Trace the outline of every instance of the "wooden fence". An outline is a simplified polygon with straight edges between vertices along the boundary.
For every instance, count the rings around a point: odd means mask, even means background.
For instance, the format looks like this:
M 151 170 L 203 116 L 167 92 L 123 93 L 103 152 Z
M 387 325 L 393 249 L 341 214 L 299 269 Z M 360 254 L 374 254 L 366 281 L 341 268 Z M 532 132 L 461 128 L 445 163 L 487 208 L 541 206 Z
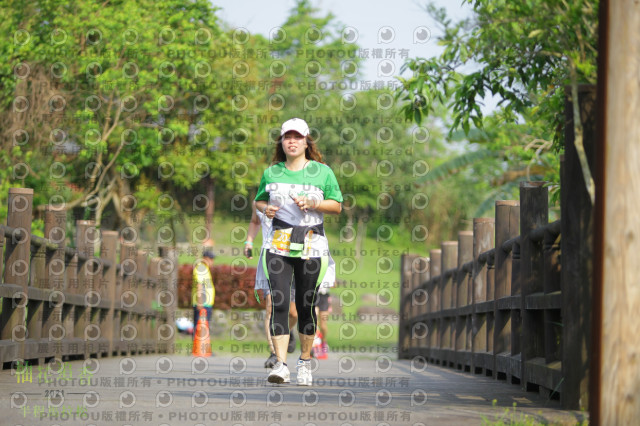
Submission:
M 402 257 L 399 344 L 399 358 L 422 357 L 426 362 L 505 380 L 550 396 L 560 395 L 564 408 L 587 408 L 590 337 L 592 226 L 592 207 L 586 191 L 573 141 L 571 103 L 567 100 L 566 150 L 562 164 L 561 220 L 548 224 L 548 188 L 541 182 L 521 182 L 519 201 L 499 201 L 495 203 L 495 218 L 477 218 L 473 220 L 473 230 L 460 232 L 457 241 L 445 241 L 427 257 L 408 255 Z M 593 170 L 595 99 L 593 87 L 581 87 L 579 96 L 587 155 Z
M 75 248 L 66 247 L 66 211 L 48 205 L 45 212 L 44 239 L 31 234 L 33 189 L 15 188 L 9 190 L 7 226 L 0 226 L 0 274 L 3 278 L 0 288 L 1 307 L 0 320 L 0 361 L 5 368 L 19 362 L 42 363 L 52 358 L 63 359 L 151 353 L 169 353 L 173 350 L 175 295 L 177 276 L 177 260 L 175 250 L 168 247 L 160 247 L 160 256 L 152 256 L 148 251 L 140 250 L 131 242 L 120 242 L 117 231 L 100 231 L 92 221 L 76 221 Z M 99 257 L 93 255 L 99 243 Z

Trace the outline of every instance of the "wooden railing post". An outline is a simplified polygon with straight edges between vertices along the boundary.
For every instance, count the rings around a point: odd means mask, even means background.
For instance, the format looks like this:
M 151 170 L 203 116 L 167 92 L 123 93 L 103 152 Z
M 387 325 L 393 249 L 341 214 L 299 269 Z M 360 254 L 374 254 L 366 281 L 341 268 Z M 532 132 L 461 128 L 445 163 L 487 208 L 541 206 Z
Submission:
M 430 271 L 431 275 L 430 284 L 428 289 L 429 295 L 429 307 L 431 312 L 436 313 L 441 311 L 439 283 L 441 279 L 441 259 L 442 249 L 434 249 L 430 251 Z M 434 318 L 428 331 L 429 341 L 429 361 L 440 364 L 441 342 L 440 330 L 441 322 L 439 318 Z
M 494 341 L 495 331 L 495 259 L 492 258 L 487 260 L 486 289 L 487 291 L 486 296 L 487 302 L 491 303 L 491 309 L 487 313 L 487 351 L 492 355 L 490 368 L 492 377 L 495 378 L 495 366 L 496 362 Z
M 470 328 L 471 318 L 471 310 L 464 309 L 469 305 L 468 294 L 468 277 L 470 273 L 462 270 L 462 266 L 473 259 L 473 231 L 460 231 L 458 234 L 458 243 L 457 266 L 458 270 L 454 277 L 455 283 L 455 306 L 456 310 L 455 323 L 455 331 L 454 348 L 456 352 L 456 361 L 458 369 L 470 369 L 471 365 L 471 346 L 467 347 L 467 332 Z
M 415 355 L 413 348 L 415 345 L 413 341 L 413 332 L 416 313 L 413 301 L 415 288 L 416 276 L 418 272 L 415 267 L 415 263 L 419 258 L 417 255 L 401 254 L 401 266 L 400 270 L 401 274 L 400 287 L 401 301 L 399 319 L 399 359 L 407 359 Z
M 112 317 L 113 321 L 112 325 L 113 331 L 110 345 L 111 349 L 110 354 L 116 356 L 120 354 L 121 342 L 121 323 L 123 319 L 123 310 L 122 303 L 123 285 L 124 277 L 122 265 L 122 260 L 123 251 L 119 234 L 117 235 L 115 247 L 116 258 L 118 259 L 118 263 L 114 265 L 115 271 L 115 278 L 113 294 L 113 313 Z
M 412 353 L 411 349 L 415 346 L 414 337 L 412 332 L 415 315 L 415 310 L 410 296 L 417 285 L 418 276 L 414 262 L 420 256 L 414 255 L 402 255 L 401 280 L 401 293 L 405 296 L 400 300 L 403 300 L 403 305 L 401 311 L 401 324 L 399 332 L 400 344 L 400 351 L 402 351 L 402 356 L 407 358 L 411 357 Z
M 418 278 L 419 288 L 414 290 L 412 294 L 411 301 L 415 316 L 422 316 L 428 313 L 429 300 L 428 299 L 428 293 L 424 286 L 430 277 L 430 259 L 425 257 L 420 257 L 413 260 L 414 270 L 417 274 Z M 418 324 L 420 331 L 416 336 L 416 347 L 421 348 L 428 346 L 429 321 L 423 320 Z
M 426 293 L 422 287 L 424 283 L 425 271 L 428 269 L 423 257 L 414 256 L 411 261 L 412 278 L 411 291 L 408 302 L 410 305 L 410 323 L 411 337 L 410 339 L 411 357 L 416 356 L 419 352 L 418 348 L 422 346 L 428 332 L 428 328 L 424 320 L 418 320 L 419 316 L 424 312 L 424 305 L 426 301 Z
M 521 255 L 520 244 L 517 240 L 512 246 L 511 257 L 511 292 L 513 300 L 520 300 L 521 294 Z M 521 354 L 522 348 L 521 342 L 522 338 L 522 313 L 521 309 L 512 309 L 511 314 L 511 320 L 512 324 L 511 331 L 511 356 L 514 357 Z M 521 373 L 521 366 L 516 369 Z
M 160 317 L 156 308 L 157 306 L 157 298 L 158 286 L 160 257 L 152 257 L 149 262 L 148 294 L 149 300 L 149 307 L 145 310 L 148 313 L 146 326 L 148 331 L 147 338 L 148 340 L 145 352 L 156 353 L 158 352 L 158 344 L 160 341 L 159 329 L 160 325 Z
M 460 231 L 458 234 L 458 271 L 456 283 L 456 302 L 455 306 L 459 308 L 467 306 L 471 303 L 471 299 L 468 297 L 469 293 L 467 277 L 470 274 L 466 272 L 461 273 L 462 266 L 468 262 L 473 260 L 473 231 Z
M 487 262 L 479 262 L 479 255 L 494 247 L 494 218 L 473 218 L 473 258 L 472 285 L 470 289 L 470 299 L 473 306 L 471 349 L 473 355 L 471 371 L 475 373 L 487 372 L 487 370 L 494 371 L 493 356 L 488 353 L 488 315 L 493 315 L 493 305 L 487 305 L 487 273 L 488 269 Z
M 38 365 L 43 365 L 46 354 L 45 341 L 41 341 L 41 337 L 47 337 L 43 332 L 45 321 L 45 304 L 42 298 L 43 292 L 37 292 L 41 294 L 32 294 L 29 298 L 27 313 L 27 324 L 28 338 L 25 342 L 24 355 L 24 359 L 37 359 Z M 30 279 L 29 287 L 30 293 L 34 293 L 38 289 L 43 289 L 47 287 L 48 283 L 45 276 L 46 270 L 46 244 L 40 244 L 36 243 L 31 245 Z
M 546 232 L 543 242 L 543 260 L 544 294 L 550 296 L 561 295 L 561 280 L 560 276 L 561 272 L 560 257 L 560 236 Z M 545 309 L 544 314 L 545 338 L 545 363 L 548 364 L 557 361 L 561 361 L 562 318 L 560 306 L 556 309 Z
M 79 346 L 84 343 L 83 330 L 77 332 L 77 326 L 78 316 L 81 315 L 81 307 L 75 303 L 63 304 L 63 323 L 65 331 L 65 335 L 63 352 L 70 355 L 76 355 L 84 351 L 84 348 Z M 78 252 L 76 247 L 71 256 L 65 256 L 66 268 L 65 266 L 66 284 L 65 298 L 69 299 L 78 300 L 75 296 L 80 293 L 78 278 Z M 72 348 L 70 344 L 74 345 Z
M 95 227 L 95 222 L 87 220 L 76 220 L 76 245 L 79 257 L 78 270 L 78 285 L 79 293 L 86 299 L 94 300 L 90 292 L 94 291 L 95 286 L 96 264 L 94 260 L 95 246 L 96 241 L 99 240 L 98 231 Z M 76 306 L 76 337 L 81 337 L 83 340 L 82 344 L 85 349 L 81 352 L 86 360 L 92 353 L 97 351 L 97 341 L 100 337 L 99 327 L 95 322 L 95 317 L 99 309 L 94 309 L 86 304 L 83 306 Z
M 138 335 L 138 339 L 134 343 L 136 347 L 136 353 L 142 353 L 143 347 L 145 347 L 149 339 L 149 335 L 148 318 L 147 313 L 149 309 L 149 292 L 148 273 L 149 269 L 147 252 L 139 249 L 137 252 L 136 261 L 138 270 L 137 279 L 138 311 L 135 315 L 136 321 L 135 320 Z
M 7 293 L 7 296 L 2 297 L 2 311 L 0 319 L 1 330 L 0 335 L 2 340 L 10 340 L 14 342 L 11 346 L 7 346 L 2 352 L 0 361 L 5 362 L 24 358 L 24 342 L 28 336 L 25 320 L 25 311 L 28 305 L 28 294 L 31 240 L 31 230 L 33 199 L 33 189 L 27 188 L 9 188 L 7 226 L 16 229 L 11 237 L 6 239 L 4 278 L 4 285 L 16 285 L 15 291 Z
M 412 274 L 411 262 L 409 258 L 410 255 L 403 254 L 401 257 L 401 266 L 400 270 L 401 276 L 401 298 L 402 304 L 400 307 L 399 342 L 399 359 L 404 359 L 408 358 L 408 351 L 410 347 L 410 333 L 409 331 L 412 318 L 411 313 L 411 304 L 407 297 L 411 290 Z
M 512 331 L 519 333 L 519 324 L 521 301 L 519 297 L 511 297 L 515 295 L 520 295 L 520 291 L 512 292 L 512 263 L 513 257 L 512 248 L 507 251 L 503 250 L 503 245 L 509 240 L 518 236 L 520 232 L 520 202 L 513 200 L 500 200 L 495 203 L 495 273 L 494 345 L 494 351 L 496 359 L 495 377 L 502 377 L 513 383 L 515 378 L 521 378 L 521 366 L 517 365 L 518 361 L 511 356 L 515 354 L 513 350 Z
M 495 284 L 496 288 L 495 293 L 495 300 L 511 296 L 511 272 L 512 268 L 511 259 L 511 251 L 505 251 L 501 249 L 502 245 L 508 240 L 518 236 L 520 232 L 520 205 L 519 201 L 513 200 L 502 200 L 495 203 L 496 218 L 495 239 L 497 249 L 495 255 Z
M 51 255 L 47 257 L 45 273 L 46 280 L 48 283 L 47 288 L 63 292 L 66 288 L 65 281 L 65 258 L 66 236 L 66 212 L 61 205 L 47 205 L 45 208 L 45 222 L 44 237 L 58 246 Z
M 172 247 L 162 246 L 158 250 L 162 260 L 159 266 L 160 278 L 160 290 L 158 294 L 158 301 L 165 311 L 166 324 L 170 326 L 173 331 L 168 339 L 159 346 L 159 352 L 174 354 L 175 350 L 175 333 L 176 335 L 175 325 L 176 317 L 175 312 L 177 301 L 178 259 L 176 249 Z
M 442 267 L 440 284 L 441 292 L 441 309 L 444 310 L 441 322 L 441 348 L 444 352 L 444 355 L 448 366 L 453 366 L 455 361 L 454 346 L 453 342 L 454 336 L 453 336 L 455 324 L 455 311 L 451 310 L 454 307 L 453 274 L 445 275 L 447 271 L 457 267 L 458 241 L 445 241 L 441 243 L 442 255 Z
M 442 255 L 442 263 L 441 274 L 443 274 L 447 271 L 457 266 L 458 242 L 456 241 L 445 241 L 441 243 Z M 441 281 L 441 309 L 445 310 L 453 308 L 455 305 L 454 301 L 455 293 L 453 289 L 454 285 L 453 275 L 448 275 L 445 279 Z
M 120 256 L 122 279 L 122 293 L 118 301 L 121 307 L 120 316 L 120 330 L 118 330 L 118 351 L 126 355 L 131 355 L 133 347 L 131 337 L 132 333 L 137 332 L 134 316 L 131 311 L 139 307 L 139 303 L 137 293 L 137 279 L 136 246 L 132 243 L 122 243 Z
M 115 231 L 103 231 L 100 252 L 100 257 L 109 264 L 108 268 L 103 265 L 103 277 L 104 287 L 101 292 L 107 304 L 105 319 L 101 324 L 102 337 L 108 340 L 108 355 L 114 354 L 117 325 L 115 306 L 116 298 L 116 272 L 117 267 L 116 260 L 117 256 L 116 249 L 118 241 L 118 233 Z
M 563 408 L 586 410 L 589 406 L 589 380 L 591 355 L 593 351 L 591 326 L 594 312 L 592 308 L 593 299 L 592 295 L 594 259 L 594 209 L 587 191 L 574 141 L 573 109 L 571 98 L 567 97 L 565 105 L 565 153 L 561 165 L 561 234 L 562 256 L 561 276 L 562 310 L 562 371 L 563 381 L 561 399 Z M 579 100 L 581 117 L 583 128 L 583 143 L 589 166 L 592 171 L 596 163 L 596 118 L 599 110 L 605 109 L 603 104 L 596 100 L 596 94 L 593 86 L 579 86 Z
M 411 270 L 410 281 L 408 282 L 409 290 L 410 294 L 413 294 L 419 284 L 419 277 L 415 266 L 416 266 L 415 262 L 419 257 L 416 255 L 408 255 L 411 256 L 406 259 L 410 261 L 410 263 L 408 266 Z M 414 323 L 416 315 L 416 307 L 410 300 L 409 305 L 409 318 L 411 323 Z M 410 347 L 415 347 L 415 340 L 413 334 L 412 334 L 410 343 Z
M 44 315 L 45 319 L 42 332 L 42 336 L 48 339 L 46 345 L 51 346 L 53 342 L 64 337 L 63 332 L 64 328 L 63 321 L 65 281 L 65 257 L 66 235 L 66 211 L 59 205 L 46 205 L 45 210 L 45 218 L 44 237 L 59 247 L 47 256 L 44 274 L 48 289 L 53 291 L 45 305 Z M 48 352 L 53 352 L 56 358 L 61 359 L 62 355 L 62 349 L 60 345 L 54 345 Z
M 543 323 L 543 311 L 526 309 L 526 297 L 534 293 L 542 293 L 544 290 L 542 269 L 543 259 L 541 244 L 532 240 L 530 233 L 535 229 L 548 224 L 548 189 L 543 182 L 520 182 L 520 201 L 521 205 L 520 214 L 521 237 L 520 242 L 521 256 L 522 308 L 522 355 L 521 359 L 522 367 L 522 382 L 525 389 L 530 390 L 534 389 L 533 384 L 541 382 L 533 377 L 528 377 L 527 362 L 539 357 L 544 357 L 544 328 L 538 325 Z
M 473 249 L 473 257 L 474 261 L 473 272 L 473 287 L 471 293 L 471 299 L 474 304 L 488 301 L 487 276 L 487 262 L 480 262 L 479 259 L 480 254 L 488 251 L 495 246 L 494 241 L 494 237 L 495 219 L 491 218 L 474 218 L 473 223 L 474 232 Z

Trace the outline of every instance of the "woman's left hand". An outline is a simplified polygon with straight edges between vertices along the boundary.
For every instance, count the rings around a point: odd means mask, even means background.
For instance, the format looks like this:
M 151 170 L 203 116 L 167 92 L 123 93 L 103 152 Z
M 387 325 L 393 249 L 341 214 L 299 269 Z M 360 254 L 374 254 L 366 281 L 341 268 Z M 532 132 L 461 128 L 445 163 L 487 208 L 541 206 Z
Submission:
M 315 209 L 319 206 L 319 201 L 305 196 L 294 196 L 296 197 L 292 197 L 294 201 L 302 211 L 306 212 L 310 209 Z

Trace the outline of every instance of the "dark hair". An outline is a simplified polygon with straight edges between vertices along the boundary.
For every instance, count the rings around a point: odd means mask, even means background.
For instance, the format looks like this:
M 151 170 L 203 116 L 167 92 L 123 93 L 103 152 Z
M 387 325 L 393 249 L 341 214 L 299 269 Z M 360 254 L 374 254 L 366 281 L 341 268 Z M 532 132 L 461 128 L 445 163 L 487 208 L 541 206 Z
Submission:
M 306 159 L 318 162 L 324 164 L 322 156 L 316 145 L 314 140 L 310 136 L 306 136 L 307 147 L 305 150 L 305 157 Z M 283 137 L 281 135 L 277 141 L 276 148 L 274 154 L 272 158 L 272 164 L 277 164 L 286 161 L 286 155 L 284 152 L 282 145 L 282 141 Z

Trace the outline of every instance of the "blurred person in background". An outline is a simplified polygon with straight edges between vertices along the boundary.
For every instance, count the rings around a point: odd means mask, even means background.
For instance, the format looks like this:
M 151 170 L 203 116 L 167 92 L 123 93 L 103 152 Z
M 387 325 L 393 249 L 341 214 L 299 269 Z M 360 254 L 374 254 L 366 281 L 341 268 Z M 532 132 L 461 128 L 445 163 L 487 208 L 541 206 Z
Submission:
M 212 276 L 212 270 L 214 263 L 215 254 L 211 248 L 206 247 L 203 252 L 202 258 L 194 262 L 192 288 L 192 303 L 194 311 L 194 321 L 193 326 L 196 331 L 201 309 L 205 309 L 207 316 L 207 321 L 210 329 L 212 310 L 215 299 L 215 288 Z M 193 335 L 195 340 L 196 333 L 194 331 Z
M 313 351 L 314 356 L 319 359 L 327 359 L 328 357 L 329 348 L 327 343 L 328 329 L 328 318 L 331 311 L 331 297 L 329 293 L 329 289 L 326 287 L 321 287 L 318 291 L 318 295 L 316 307 L 316 312 L 318 320 L 318 330 L 316 334 L 316 340 L 314 340 Z

